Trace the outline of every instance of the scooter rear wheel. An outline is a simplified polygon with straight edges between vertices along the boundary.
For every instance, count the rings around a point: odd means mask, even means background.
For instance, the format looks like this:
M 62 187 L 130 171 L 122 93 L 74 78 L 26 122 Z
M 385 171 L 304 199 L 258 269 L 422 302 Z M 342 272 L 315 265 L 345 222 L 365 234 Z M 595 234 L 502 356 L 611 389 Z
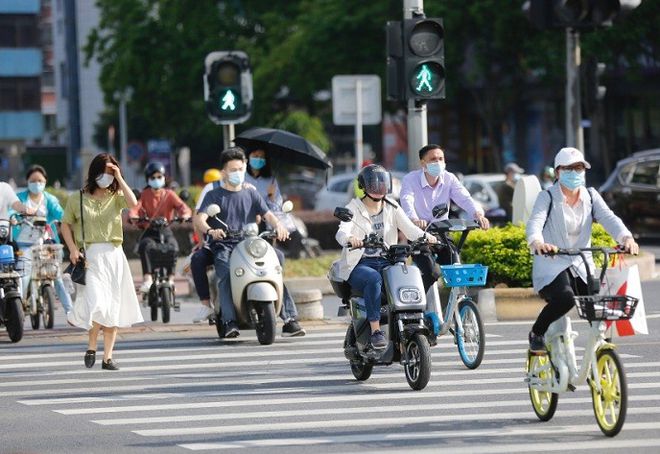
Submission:
M 373 365 L 367 364 L 362 360 L 351 360 L 350 363 L 351 371 L 356 379 L 359 381 L 364 381 L 370 378 L 373 369 Z M 348 326 L 348 327 L 344 343 L 344 348 L 352 347 L 356 347 L 356 338 L 354 330 L 352 324 Z
M 20 297 L 13 297 L 5 300 L 5 324 L 10 340 L 15 343 L 20 341 L 23 336 L 24 314 L 21 299 Z

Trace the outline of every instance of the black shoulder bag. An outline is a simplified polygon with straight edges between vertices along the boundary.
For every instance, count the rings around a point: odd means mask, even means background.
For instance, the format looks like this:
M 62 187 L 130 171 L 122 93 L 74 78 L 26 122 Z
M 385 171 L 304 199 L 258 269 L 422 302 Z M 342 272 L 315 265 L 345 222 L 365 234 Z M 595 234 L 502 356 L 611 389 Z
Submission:
M 85 285 L 86 271 L 86 263 L 84 255 L 86 245 L 85 244 L 84 222 L 83 209 L 83 191 L 81 188 L 80 193 L 80 210 L 81 228 L 83 244 L 83 247 L 81 251 L 82 254 L 79 258 L 76 264 L 70 263 L 65 270 L 64 273 L 69 273 L 72 281 L 76 283 L 81 285 Z

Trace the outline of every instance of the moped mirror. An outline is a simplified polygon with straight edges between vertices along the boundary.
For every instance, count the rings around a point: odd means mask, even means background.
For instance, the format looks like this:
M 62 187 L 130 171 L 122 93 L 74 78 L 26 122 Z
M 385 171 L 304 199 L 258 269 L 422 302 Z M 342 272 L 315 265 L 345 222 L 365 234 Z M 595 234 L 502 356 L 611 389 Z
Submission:
M 353 214 L 351 210 L 347 208 L 343 207 L 336 207 L 334 211 L 334 217 L 344 222 L 348 222 L 352 220 L 353 216 Z
M 205 209 L 206 214 L 210 217 L 214 217 L 218 215 L 221 211 L 220 207 L 216 204 L 211 204 Z
M 434 218 L 439 218 L 444 215 L 448 212 L 448 204 L 444 203 L 443 204 L 439 204 L 434 207 L 433 206 L 432 213 Z
M 293 202 L 289 200 L 288 200 L 284 202 L 282 206 L 282 211 L 285 213 L 291 212 L 293 209 Z

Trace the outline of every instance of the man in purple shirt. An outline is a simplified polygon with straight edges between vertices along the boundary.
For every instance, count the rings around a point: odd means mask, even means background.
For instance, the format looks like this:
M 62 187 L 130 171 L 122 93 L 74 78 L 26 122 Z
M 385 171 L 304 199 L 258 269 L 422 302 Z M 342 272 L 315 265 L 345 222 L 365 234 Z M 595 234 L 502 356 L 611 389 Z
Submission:
M 421 169 L 410 172 L 403 178 L 400 194 L 400 203 L 405 213 L 417 226 L 424 229 L 433 218 L 432 211 L 434 206 L 445 203 L 449 205 L 452 200 L 463 209 L 479 223 L 483 229 L 489 229 L 489 222 L 479 204 L 475 202 L 467 190 L 459 181 L 455 175 L 445 170 L 446 165 L 443 151 L 439 145 L 429 144 L 420 149 L 419 153 Z M 434 261 L 431 255 L 422 254 L 413 257 L 414 263 L 420 268 L 426 291 L 438 279 L 439 274 L 434 265 Z M 438 256 L 438 263 L 445 264 L 451 263 L 451 254 L 447 247 Z

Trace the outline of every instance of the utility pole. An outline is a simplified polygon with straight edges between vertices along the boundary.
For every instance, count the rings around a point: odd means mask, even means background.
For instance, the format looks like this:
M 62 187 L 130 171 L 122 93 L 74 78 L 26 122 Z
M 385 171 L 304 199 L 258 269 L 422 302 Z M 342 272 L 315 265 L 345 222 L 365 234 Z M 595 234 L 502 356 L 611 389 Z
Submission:
M 418 105 L 414 99 L 409 99 L 407 109 L 407 132 L 408 154 L 408 163 L 409 171 L 420 167 L 418 151 L 424 146 L 428 144 L 427 119 L 427 107 L 425 103 L 419 103 Z M 403 19 L 411 19 L 415 16 L 420 16 L 424 14 L 423 7 L 423 0 L 404 0 Z
M 584 153 L 584 139 L 582 125 L 580 81 L 580 67 L 581 63 L 580 42 L 580 37 L 579 32 L 574 28 L 566 27 L 566 89 L 565 93 L 566 99 L 565 107 L 566 115 L 566 145 L 577 148 Z
M 128 169 L 127 142 L 127 122 L 126 105 L 132 97 L 133 91 L 132 87 L 125 87 L 122 91 L 115 94 L 115 98 L 119 103 L 120 140 L 120 148 L 121 152 L 120 157 L 120 164 L 122 172 L 126 173 Z

